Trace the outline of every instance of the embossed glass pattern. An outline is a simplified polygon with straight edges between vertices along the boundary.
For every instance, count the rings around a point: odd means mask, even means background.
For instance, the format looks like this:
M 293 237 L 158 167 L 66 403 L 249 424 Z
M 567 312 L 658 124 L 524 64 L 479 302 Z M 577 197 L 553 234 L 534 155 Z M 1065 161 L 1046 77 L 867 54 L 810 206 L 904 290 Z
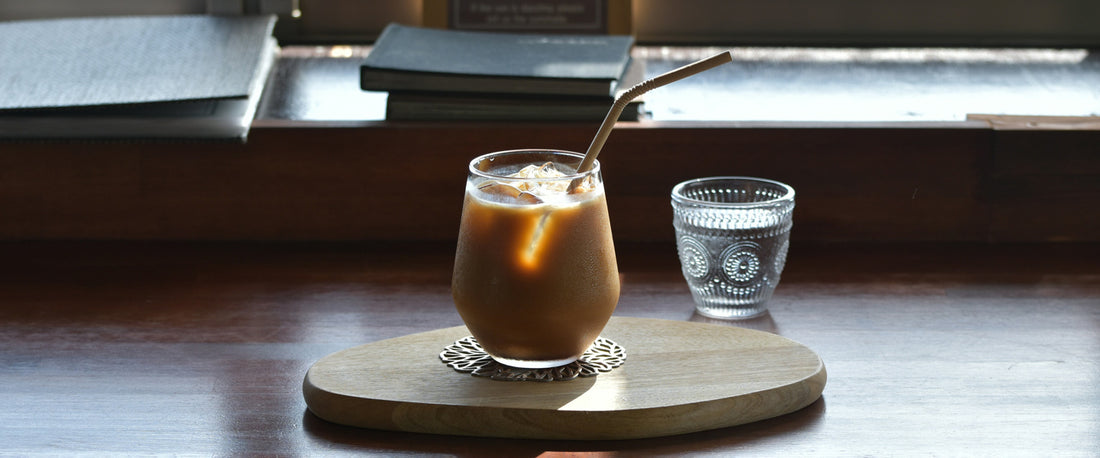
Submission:
M 779 281 L 788 251 L 795 192 L 790 186 L 776 181 L 747 177 L 710 177 L 683 182 L 673 187 L 672 200 L 678 252 L 684 276 L 688 283 L 699 314 L 716 318 L 747 318 L 765 312 L 766 305 Z

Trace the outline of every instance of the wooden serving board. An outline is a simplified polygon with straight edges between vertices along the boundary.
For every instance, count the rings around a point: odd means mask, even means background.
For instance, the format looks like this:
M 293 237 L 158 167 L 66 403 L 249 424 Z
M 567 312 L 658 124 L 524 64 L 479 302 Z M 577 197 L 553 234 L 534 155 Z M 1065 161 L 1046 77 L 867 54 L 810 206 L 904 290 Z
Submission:
M 820 398 L 827 376 L 822 360 L 809 347 L 770 333 L 722 325 L 651 319 L 613 317 L 601 335 L 626 348 L 626 363 L 608 373 L 565 382 L 498 381 L 457 372 L 441 362 L 438 355 L 444 347 L 470 334 L 463 326 L 410 335 L 355 347 L 323 357 L 310 368 L 302 384 L 308 409 L 322 419 L 345 425 L 385 430 L 492 437 L 555 439 L 622 439 L 666 436 L 731 426 L 762 420 L 798 410 Z

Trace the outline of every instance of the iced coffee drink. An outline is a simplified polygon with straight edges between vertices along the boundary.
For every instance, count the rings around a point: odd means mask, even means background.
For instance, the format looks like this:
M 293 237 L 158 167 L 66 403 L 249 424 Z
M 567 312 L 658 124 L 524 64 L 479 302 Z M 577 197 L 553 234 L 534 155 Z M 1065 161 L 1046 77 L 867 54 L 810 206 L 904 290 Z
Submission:
M 470 332 L 493 358 L 506 365 L 529 368 L 556 367 L 576 360 L 597 338 L 617 306 L 620 284 L 599 163 L 583 174 L 574 172 L 583 157 L 579 154 L 555 151 L 522 150 L 487 154 L 470 163 L 452 283 L 453 298 L 458 311 Z

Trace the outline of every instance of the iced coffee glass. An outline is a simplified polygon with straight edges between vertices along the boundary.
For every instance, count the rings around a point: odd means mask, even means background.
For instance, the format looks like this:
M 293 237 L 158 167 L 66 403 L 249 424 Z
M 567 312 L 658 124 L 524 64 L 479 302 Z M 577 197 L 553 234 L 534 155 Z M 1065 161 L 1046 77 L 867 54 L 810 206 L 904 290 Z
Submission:
M 584 156 L 573 152 L 542 150 L 514 150 L 487 154 L 474 159 L 469 167 L 452 283 L 453 297 L 457 310 L 470 332 L 490 356 L 502 364 L 523 368 L 555 367 L 575 361 L 597 338 L 617 306 L 620 284 L 599 162 L 583 174 L 574 171 Z

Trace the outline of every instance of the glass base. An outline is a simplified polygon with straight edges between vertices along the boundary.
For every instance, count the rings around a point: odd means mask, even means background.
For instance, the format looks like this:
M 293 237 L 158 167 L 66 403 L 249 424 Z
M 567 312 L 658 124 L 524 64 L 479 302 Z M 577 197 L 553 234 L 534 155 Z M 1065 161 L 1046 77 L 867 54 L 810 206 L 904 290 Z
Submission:
M 567 365 L 579 359 L 579 356 L 568 358 L 553 360 L 522 360 L 499 357 L 492 355 L 488 355 L 494 360 L 502 364 L 507 366 L 525 369 L 539 369 L 552 368 Z
M 767 312 L 766 306 L 750 307 L 743 307 L 721 306 L 717 307 L 703 306 L 696 306 L 696 311 L 701 315 L 710 318 L 728 320 L 743 320 L 755 318 Z

